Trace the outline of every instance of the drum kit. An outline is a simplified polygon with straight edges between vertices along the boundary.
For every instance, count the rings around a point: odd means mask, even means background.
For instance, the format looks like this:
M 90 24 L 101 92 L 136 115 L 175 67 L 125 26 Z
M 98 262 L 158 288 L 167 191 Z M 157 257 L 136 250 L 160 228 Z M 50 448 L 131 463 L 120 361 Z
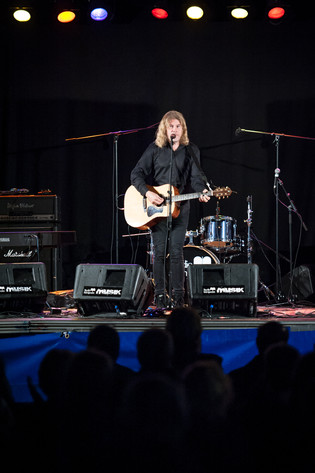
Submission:
M 212 264 L 227 263 L 231 261 L 233 257 L 238 256 L 245 252 L 245 241 L 237 233 L 237 221 L 231 217 L 217 214 L 214 216 L 209 216 L 202 218 L 198 229 L 194 231 L 186 231 L 186 237 L 190 240 L 184 247 L 184 251 L 185 269 L 190 264 Z M 195 245 L 194 238 L 200 237 L 200 245 Z
M 219 206 L 217 202 L 216 215 L 203 217 L 200 221 L 199 227 L 195 230 L 187 230 L 185 236 L 188 241 L 183 248 L 185 271 L 186 272 L 189 265 L 194 264 L 211 264 L 230 263 L 234 257 L 242 255 L 247 251 L 248 262 L 251 262 L 251 242 L 250 238 L 251 214 L 251 198 L 248 196 L 248 219 L 246 220 L 248 228 L 248 242 L 237 233 L 237 220 L 229 216 L 221 215 Z M 151 236 L 147 251 L 150 260 L 149 265 L 152 268 L 154 256 L 153 251 L 153 244 L 151 231 L 141 233 Z M 166 256 L 168 261 L 169 255 Z

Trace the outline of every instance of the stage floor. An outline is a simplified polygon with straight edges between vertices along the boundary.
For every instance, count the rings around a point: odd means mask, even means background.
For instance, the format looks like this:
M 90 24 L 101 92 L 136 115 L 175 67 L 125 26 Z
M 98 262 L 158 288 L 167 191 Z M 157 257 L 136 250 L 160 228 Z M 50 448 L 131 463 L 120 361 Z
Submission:
M 38 314 L 11 312 L 0 314 L 0 336 L 35 334 L 61 332 L 88 332 L 95 326 L 101 324 L 109 324 L 113 326 L 120 332 L 139 332 L 152 327 L 164 327 L 170 311 L 162 312 L 156 312 L 153 305 L 152 310 L 146 311 L 140 316 L 131 316 L 125 313 L 115 313 L 107 312 L 86 316 L 80 314 L 76 307 L 53 307 Z M 243 316 L 232 313 L 217 313 L 210 316 L 205 316 L 201 318 L 203 330 L 254 328 L 270 320 L 277 320 L 290 327 L 292 331 L 310 331 L 315 330 L 315 305 L 305 304 L 292 305 L 285 304 L 269 305 L 264 304 L 258 305 L 256 315 L 252 317 Z

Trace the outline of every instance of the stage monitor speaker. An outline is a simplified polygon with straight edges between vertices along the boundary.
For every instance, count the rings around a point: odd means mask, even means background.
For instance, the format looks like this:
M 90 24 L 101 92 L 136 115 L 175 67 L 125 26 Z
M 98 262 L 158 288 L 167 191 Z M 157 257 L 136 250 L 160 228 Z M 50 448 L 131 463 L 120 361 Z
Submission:
M 227 313 L 240 315 L 255 316 L 257 309 L 258 281 L 258 266 L 254 264 L 213 264 L 209 265 L 188 265 L 187 281 L 188 303 L 205 311 L 210 315 L 213 314 Z
M 45 306 L 47 297 L 46 268 L 44 263 L 0 263 L 0 312 L 14 311 L 17 312 L 30 312 L 41 313 Z
M 125 315 L 134 316 L 140 316 L 150 303 L 150 299 L 153 291 L 152 284 L 144 270 L 140 265 L 132 264 L 127 264 L 123 265 L 117 264 L 79 264 L 76 269 L 73 298 L 77 305 L 79 313 L 86 316 L 101 313 L 112 313 L 112 315 L 121 316 Z
M 294 269 L 292 273 L 292 287 L 291 282 L 290 273 L 286 274 L 282 279 L 282 291 L 289 300 L 292 296 L 301 301 L 306 300 L 313 301 L 315 300 L 314 293 L 315 282 L 314 279 L 314 266 L 310 265 L 301 265 Z

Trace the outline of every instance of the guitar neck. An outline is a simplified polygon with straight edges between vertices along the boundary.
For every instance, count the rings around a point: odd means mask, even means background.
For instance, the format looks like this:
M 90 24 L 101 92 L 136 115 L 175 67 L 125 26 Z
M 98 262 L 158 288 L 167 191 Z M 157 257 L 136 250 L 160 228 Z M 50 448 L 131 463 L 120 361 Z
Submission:
M 211 196 L 214 194 L 210 191 L 206 193 L 199 192 L 195 193 L 191 193 L 179 195 L 176 195 L 172 196 L 172 201 L 181 201 L 194 199 L 198 198 L 202 195 L 207 195 Z

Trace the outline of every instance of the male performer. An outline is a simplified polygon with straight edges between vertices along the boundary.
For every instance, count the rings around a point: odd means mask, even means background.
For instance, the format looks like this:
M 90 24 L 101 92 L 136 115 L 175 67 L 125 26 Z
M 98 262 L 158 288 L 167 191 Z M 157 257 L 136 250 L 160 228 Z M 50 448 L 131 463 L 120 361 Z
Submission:
M 195 162 L 196 157 L 199 164 L 200 158 L 200 152 L 197 146 L 189 142 L 186 121 L 180 112 L 172 110 L 167 112 L 161 120 L 157 131 L 155 141 L 149 145 L 131 173 L 131 184 L 154 205 L 161 205 L 164 199 L 155 192 L 148 190 L 147 184 L 158 186 L 165 184 L 170 184 L 178 189 L 180 194 L 186 193 L 189 183 L 195 192 L 206 193 L 210 190 L 206 188 L 207 181 L 204 174 Z M 155 292 L 155 303 L 157 308 L 164 308 L 168 306 L 176 307 L 184 305 L 185 280 L 184 261 L 183 249 L 189 217 L 189 200 L 181 202 L 179 216 L 172 219 L 170 227 L 167 218 L 162 219 L 152 227 L 153 248 L 154 252 L 153 273 Z M 168 251 L 169 255 L 171 282 L 171 287 L 167 287 L 165 271 L 165 259 Z M 206 202 L 211 198 L 206 194 L 199 197 L 200 202 Z M 168 237 L 168 228 L 170 229 L 169 242 L 169 248 L 167 247 Z

